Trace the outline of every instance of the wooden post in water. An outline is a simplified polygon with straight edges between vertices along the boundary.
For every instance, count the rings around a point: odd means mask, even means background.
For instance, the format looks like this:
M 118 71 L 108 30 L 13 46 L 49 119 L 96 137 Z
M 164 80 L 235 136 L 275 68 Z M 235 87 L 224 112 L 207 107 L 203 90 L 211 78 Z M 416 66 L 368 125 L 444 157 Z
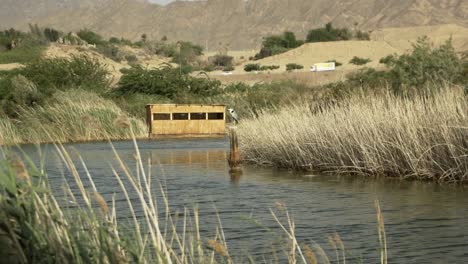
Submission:
M 239 146 L 237 133 L 235 128 L 230 128 L 230 153 L 228 159 L 228 163 L 230 167 L 230 168 L 231 177 L 235 173 L 237 177 L 242 174 L 242 170 L 241 165 L 242 162 L 240 150 Z

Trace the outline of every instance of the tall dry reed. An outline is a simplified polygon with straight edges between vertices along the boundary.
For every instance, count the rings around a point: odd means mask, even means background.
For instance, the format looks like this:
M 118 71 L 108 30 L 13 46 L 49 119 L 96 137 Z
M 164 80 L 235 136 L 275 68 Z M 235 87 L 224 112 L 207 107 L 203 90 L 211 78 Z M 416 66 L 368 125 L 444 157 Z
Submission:
M 132 136 L 127 128 L 131 125 L 137 137 L 147 137 L 147 128 L 144 121 L 131 117 L 117 106 L 114 102 L 103 98 L 94 93 L 81 90 L 70 90 L 65 92 L 56 92 L 50 103 L 45 105 L 21 110 L 17 119 L 11 119 L 0 116 L 0 145 L 9 144 L 39 143 L 50 142 L 76 142 L 111 139 L 114 140 L 131 139 Z
M 443 182 L 460 182 L 468 180 L 468 99 L 458 87 L 446 87 L 440 92 L 431 97 L 403 98 L 387 94 L 383 96 L 373 96 L 367 95 L 355 96 L 334 105 L 318 108 L 305 103 L 285 108 L 273 113 L 263 112 L 256 118 L 243 121 L 239 128 L 239 137 L 244 158 L 252 163 L 302 170 L 320 170 L 340 172 L 359 173 L 367 175 L 383 175 L 404 178 L 415 178 L 423 180 L 433 180 Z

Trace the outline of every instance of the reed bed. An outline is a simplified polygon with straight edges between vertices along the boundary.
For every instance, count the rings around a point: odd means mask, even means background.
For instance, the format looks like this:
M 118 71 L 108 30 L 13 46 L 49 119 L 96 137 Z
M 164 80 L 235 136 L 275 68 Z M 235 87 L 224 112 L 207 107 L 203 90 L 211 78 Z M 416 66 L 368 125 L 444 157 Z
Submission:
M 164 190 L 161 186 L 163 208 L 158 208 L 157 196 L 152 190 L 152 184 L 157 184 L 156 175 L 151 175 L 151 161 L 146 162 L 142 160 L 135 138 L 133 138 L 136 164 L 126 164 L 113 147 L 113 154 L 117 164 L 112 171 L 128 204 L 131 226 L 126 226 L 119 222 L 114 199 L 108 203 L 102 196 L 91 175 L 79 154 L 71 154 L 60 144 L 55 145 L 55 149 L 69 173 L 64 187 L 65 199 L 57 199 L 57 193 L 52 192 L 43 164 L 37 165 L 25 155 L 20 155 L 5 151 L 0 152 L 3 156 L 0 161 L 0 258 L 6 263 L 182 263 L 236 263 L 236 259 L 231 256 L 219 217 L 213 237 L 202 237 L 200 233 L 200 220 L 196 209 L 185 208 L 183 214 L 171 210 Z M 345 263 L 347 254 L 341 238 L 336 234 L 330 237 L 330 242 L 333 246 L 335 252 L 330 256 L 319 246 L 302 244 L 295 238 L 295 224 L 285 205 L 279 203 L 269 211 L 283 231 L 285 249 L 279 250 L 287 255 L 283 257 L 289 263 Z M 379 232 L 381 263 L 386 263 L 387 255 L 383 218 L 377 203 L 377 220 Z M 136 206 L 141 207 L 143 211 L 143 218 L 136 217 Z M 79 191 L 75 193 L 68 187 L 72 184 L 76 185 Z M 270 259 L 265 255 L 264 262 L 275 263 L 275 259 Z M 84 176 L 79 174 L 77 167 L 85 168 Z M 250 263 L 256 262 L 247 255 L 244 259 Z M 137 199 L 131 198 L 131 194 L 137 194 Z M 166 213 L 161 218 L 161 209 Z
M 81 90 L 70 90 L 65 92 L 56 92 L 52 101 L 44 106 L 40 106 L 33 108 L 23 109 L 19 111 L 19 117 L 16 119 L 4 118 L 0 117 L 0 145 L 11 144 L 37 143 L 54 142 L 77 142 L 103 140 L 109 139 L 116 140 L 131 139 L 132 136 L 127 128 L 131 125 L 136 137 L 143 137 L 147 136 L 147 127 L 143 120 L 138 119 L 131 117 L 119 108 L 114 102 L 105 99 L 94 93 Z
M 350 97 L 341 102 L 322 107 L 306 103 L 283 108 L 275 112 L 262 112 L 258 117 L 243 121 L 238 129 L 244 160 L 257 164 L 299 170 L 312 170 L 405 178 L 410 178 L 443 182 L 468 182 L 468 99 L 461 89 L 454 87 L 447 87 L 433 96 L 422 96 L 410 98 L 397 97 L 389 93 L 382 96 L 359 95 Z

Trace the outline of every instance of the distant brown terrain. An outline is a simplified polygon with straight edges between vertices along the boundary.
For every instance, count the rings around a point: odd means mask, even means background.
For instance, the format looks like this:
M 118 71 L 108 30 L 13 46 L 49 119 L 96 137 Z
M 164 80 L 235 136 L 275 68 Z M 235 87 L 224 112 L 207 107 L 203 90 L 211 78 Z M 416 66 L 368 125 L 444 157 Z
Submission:
M 75 31 L 86 27 L 106 36 L 121 36 L 132 39 L 138 39 L 141 34 L 146 33 L 149 38 L 158 39 L 166 35 L 170 40 L 189 40 L 202 45 L 210 50 L 218 50 L 222 44 L 230 49 L 258 49 L 263 36 L 288 30 L 292 31 L 303 37 L 309 29 L 321 26 L 330 21 L 339 26 L 347 26 L 367 31 L 373 31 L 383 28 L 450 24 L 468 27 L 468 0 L 334 0 L 235 0 L 177 1 L 165 7 L 136 0 L 0 0 L 0 28 L 16 27 L 26 29 L 28 23 L 37 23 L 42 26 L 50 26 L 67 31 Z

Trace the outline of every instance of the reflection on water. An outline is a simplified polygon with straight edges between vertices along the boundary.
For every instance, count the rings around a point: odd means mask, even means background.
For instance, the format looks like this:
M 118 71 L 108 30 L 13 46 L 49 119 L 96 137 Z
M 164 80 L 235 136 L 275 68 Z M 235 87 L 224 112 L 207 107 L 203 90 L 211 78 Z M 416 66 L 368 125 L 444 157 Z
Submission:
M 186 140 L 140 141 L 142 158 L 152 164 L 152 180 L 162 185 L 167 191 L 172 209 L 182 211 L 187 207 L 199 206 L 202 232 L 206 235 L 211 235 L 216 225 L 216 209 L 219 212 L 230 251 L 235 256 L 249 254 L 261 261 L 263 255 L 271 256 L 272 248 L 281 243 L 277 234 L 282 234 L 269 211 L 278 201 L 285 204 L 296 222 L 296 233 L 300 243 L 312 244 L 316 242 L 325 246 L 325 250 L 330 250 L 326 237 L 335 233 L 340 234 L 351 259 L 358 260 L 362 258 L 365 263 L 378 263 L 378 238 L 374 200 L 379 198 L 383 210 L 388 239 L 390 263 L 468 263 L 468 194 L 463 187 L 441 186 L 429 183 L 374 180 L 326 175 L 300 175 L 289 172 L 245 166 L 242 175 L 230 175 L 226 159 L 227 141 L 216 139 Z M 107 143 L 67 145 L 69 149 L 73 148 L 82 154 L 100 192 L 109 202 L 115 193 L 118 215 L 123 219 L 130 216 L 125 200 L 110 168 L 116 164 Z M 55 190 L 59 193 L 63 178 L 68 179 L 69 175 L 50 145 L 47 152 L 46 166 Z M 131 142 L 116 142 L 115 147 L 130 168 L 134 168 L 134 150 Z M 153 192 L 160 194 L 160 186 L 154 183 Z M 34 147 L 25 146 L 27 153 L 35 153 Z M 132 201 L 137 201 L 136 194 L 131 194 Z M 142 211 L 137 208 L 137 215 L 142 215 Z M 75 189 L 71 180 L 66 181 Z

